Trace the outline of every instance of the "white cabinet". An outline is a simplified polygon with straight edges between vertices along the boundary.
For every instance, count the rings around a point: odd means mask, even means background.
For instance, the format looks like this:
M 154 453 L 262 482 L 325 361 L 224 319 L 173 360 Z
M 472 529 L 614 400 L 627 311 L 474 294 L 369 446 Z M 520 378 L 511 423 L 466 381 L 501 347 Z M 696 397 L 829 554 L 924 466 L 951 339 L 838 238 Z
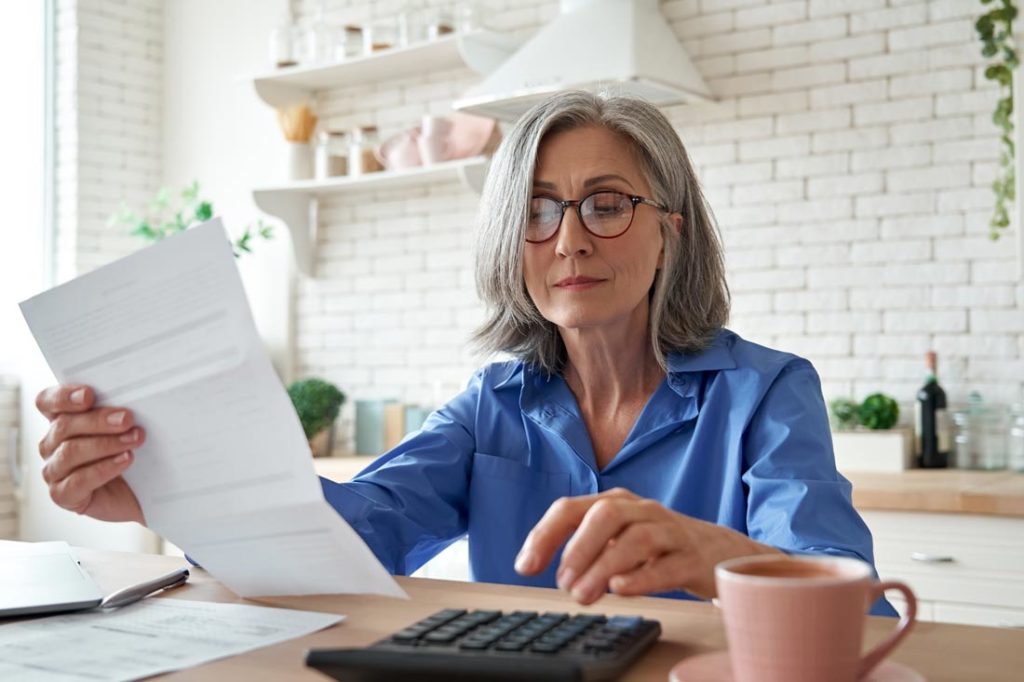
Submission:
M 1024 627 L 1024 518 L 979 515 L 881 511 L 861 511 L 862 516 L 873 533 L 876 565 L 881 578 L 905 581 L 915 591 L 920 603 L 919 617 L 924 620 L 1007 627 Z M 903 609 L 902 603 L 894 593 L 890 598 L 899 611 Z

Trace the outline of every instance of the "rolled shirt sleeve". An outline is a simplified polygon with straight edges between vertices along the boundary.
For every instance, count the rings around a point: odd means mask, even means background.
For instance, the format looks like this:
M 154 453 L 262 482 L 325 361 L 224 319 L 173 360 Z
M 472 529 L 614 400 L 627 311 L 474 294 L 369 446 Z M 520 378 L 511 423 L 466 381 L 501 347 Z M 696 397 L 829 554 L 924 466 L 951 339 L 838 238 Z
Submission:
M 409 435 L 396 447 L 375 461 L 349 482 L 342 483 L 321 479 L 325 498 L 359 534 L 388 570 L 397 575 L 410 574 L 449 544 L 466 533 L 468 518 L 467 499 L 475 438 L 474 429 L 482 372 L 478 372 L 464 391 L 440 409 L 431 414 L 419 431 Z

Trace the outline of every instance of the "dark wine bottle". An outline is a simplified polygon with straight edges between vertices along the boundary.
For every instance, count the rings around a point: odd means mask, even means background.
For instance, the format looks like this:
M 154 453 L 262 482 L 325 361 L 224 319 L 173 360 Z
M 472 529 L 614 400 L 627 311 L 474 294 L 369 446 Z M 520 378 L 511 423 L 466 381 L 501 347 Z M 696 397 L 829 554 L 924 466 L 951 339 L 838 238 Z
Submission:
M 926 355 L 927 373 L 925 383 L 916 395 L 915 416 L 915 435 L 917 459 L 918 466 L 922 468 L 944 468 L 948 466 L 951 447 L 950 427 L 945 393 L 937 381 L 937 360 L 935 351 L 929 351 Z

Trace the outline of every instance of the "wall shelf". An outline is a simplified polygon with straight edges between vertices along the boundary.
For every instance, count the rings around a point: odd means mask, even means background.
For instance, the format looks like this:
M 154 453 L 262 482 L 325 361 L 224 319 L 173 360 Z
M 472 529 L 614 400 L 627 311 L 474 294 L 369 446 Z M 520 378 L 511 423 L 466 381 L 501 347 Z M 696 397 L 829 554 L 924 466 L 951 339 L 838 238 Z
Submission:
M 306 180 L 255 189 L 253 193 L 254 202 L 264 212 L 281 219 L 287 226 L 291 234 L 297 266 L 307 276 L 313 276 L 314 254 L 316 239 L 318 205 L 320 197 L 358 194 L 364 196 L 370 191 L 407 188 L 432 182 L 458 180 L 475 192 L 481 192 L 490 159 L 487 155 L 467 158 L 399 171 L 381 171 L 358 177 L 341 177 L 322 180 Z
M 289 67 L 256 76 L 252 81 L 258 96 L 270 106 L 279 107 L 308 102 L 317 91 L 379 82 L 466 66 L 481 74 L 491 72 L 518 47 L 520 41 L 510 36 L 485 30 L 457 33 L 405 47 L 389 49 L 333 64 Z M 253 191 L 254 201 L 261 210 L 284 221 L 291 235 L 298 269 L 309 277 L 313 274 L 319 199 L 323 197 L 416 186 L 431 182 L 460 179 L 469 189 L 481 191 L 490 157 L 480 156 L 394 172 L 378 172 L 356 178 L 342 177 L 325 180 L 310 180 L 260 188 Z
M 481 74 L 492 71 L 513 52 L 520 42 L 509 36 L 485 30 L 462 34 L 457 33 L 405 47 L 383 50 L 377 53 L 333 64 L 282 68 L 254 77 L 254 86 L 261 99 L 271 106 L 279 107 L 308 101 L 314 92 L 330 88 L 363 84 L 466 66 Z

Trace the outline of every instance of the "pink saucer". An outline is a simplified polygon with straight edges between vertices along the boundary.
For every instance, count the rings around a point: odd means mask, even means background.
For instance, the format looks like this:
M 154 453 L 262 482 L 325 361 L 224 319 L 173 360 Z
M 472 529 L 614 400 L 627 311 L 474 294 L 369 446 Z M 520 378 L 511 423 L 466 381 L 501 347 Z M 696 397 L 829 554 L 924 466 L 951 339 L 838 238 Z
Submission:
M 674 666 L 670 672 L 670 682 L 731 682 L 733 679 L 727 651 L 717 651 L 687 658 Z M 869 676 L 858 682 L 925 682 L 925 678 L 915 670 L 893 661 L 884 661 L 873 670 Z

